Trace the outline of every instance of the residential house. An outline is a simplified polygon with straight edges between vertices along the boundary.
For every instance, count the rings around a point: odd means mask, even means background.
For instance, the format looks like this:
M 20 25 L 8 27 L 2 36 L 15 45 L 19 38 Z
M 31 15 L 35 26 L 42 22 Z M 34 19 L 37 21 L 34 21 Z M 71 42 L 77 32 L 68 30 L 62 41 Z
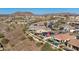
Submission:
M 75 50 L 79 51 L 79 40 L 77 39 L 72 39 L 67 43 L 67 47 L 72 49 Z
M 72 36 L 68 33 L 64 33 L 66 34 L 55 34 L 55 39 L 61 42 L 61 41 L 65 41 L 63 42 L 68 41 L 69 41 L 69 40 L 74 38 L 75 40 L 75 36 Z

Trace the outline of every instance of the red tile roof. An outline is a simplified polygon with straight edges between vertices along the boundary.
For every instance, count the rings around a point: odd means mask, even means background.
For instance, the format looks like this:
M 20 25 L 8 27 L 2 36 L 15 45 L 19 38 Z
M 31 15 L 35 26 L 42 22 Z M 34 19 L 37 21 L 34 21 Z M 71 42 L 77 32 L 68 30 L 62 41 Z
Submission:
M 61 41 L 62 40 L 69 40 L 75 38 L 74 36 L 69 35 L 69 33 L 65 33 L 67 34 L 56 34 L 55 37 L 56 39 Z
M 71 39 L 68 43 L 74 46 L 79 47 L 79 40 L 77 39 Z

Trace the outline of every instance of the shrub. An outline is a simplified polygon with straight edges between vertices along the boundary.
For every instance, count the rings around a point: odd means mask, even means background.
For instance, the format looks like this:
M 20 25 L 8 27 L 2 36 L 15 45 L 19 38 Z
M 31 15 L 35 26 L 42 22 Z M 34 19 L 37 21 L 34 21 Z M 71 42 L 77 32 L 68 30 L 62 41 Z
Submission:
M 24 35 L 23 38 L 22 36 L 20 40 L 25 40 L 26 38 Z
M 29 41 L 34 41 L 33 37 L 29 36 L 27 37 L 31 40 Z
M 45 45 L 43 46 L 41 50 L 44 51 L 52 51 L 53 50 L 50 44 L 49 43 L 45 43 Z
M 14 47 L 16 45 L 12 44 L 11 43 L 11 47 Z
M 39 47 L 44 43 L 37 42 L 39 43 L 36 43 L 36 46 Z
M 2 38 L 2 42 L 1 40 L 2 44 L 6 44 L 10 41 L 8 39 L 4 38 L 3 40 Z
M 4 34 L 0 33 L 0 38 L 4 38 Z

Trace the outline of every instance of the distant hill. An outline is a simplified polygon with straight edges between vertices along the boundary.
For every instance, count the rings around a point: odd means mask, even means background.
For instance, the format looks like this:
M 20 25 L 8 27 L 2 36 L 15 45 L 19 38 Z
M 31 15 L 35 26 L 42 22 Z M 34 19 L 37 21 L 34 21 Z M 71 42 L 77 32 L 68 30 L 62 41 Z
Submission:
M 0 17 L 9 16 L 79 16 L 79 14 L 73 13 L 52 13 L 39 15 L 38 14 L 34 14 L 31 12 L 14 12 L 16 13 L 8 14 L 0 14 Z
M 0 14 L 0 17 L 8 17 L 10 15 L 8 14 Z
M 44 14 L 48 16 L 48 15 L 59 16 L 67 16 L 65 15 L 70 16 L 79 16 L 79 14 L 73 13 L 54 13 L 50 14 Z
M 30 12 L 15 12 L 17 13 L 13 13 L 12 15 L 17 16 L 32 16 L 34 14 Z

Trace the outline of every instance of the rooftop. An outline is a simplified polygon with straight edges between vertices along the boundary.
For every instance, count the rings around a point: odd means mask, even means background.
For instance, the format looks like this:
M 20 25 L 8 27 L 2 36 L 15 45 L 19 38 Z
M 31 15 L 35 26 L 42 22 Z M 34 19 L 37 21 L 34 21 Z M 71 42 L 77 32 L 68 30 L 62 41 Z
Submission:
M 75 38 L 75 36 L 68 35 L 70 34 L 68 33 L 64 34 L 55 34 L 55 37 L 56 39 L 61 41 L 62 40 L 69 40 Z
M 75 46 L 79 47 L 79 40 L 77 39 L 71 39 L 68 43 L 74 46 Z

